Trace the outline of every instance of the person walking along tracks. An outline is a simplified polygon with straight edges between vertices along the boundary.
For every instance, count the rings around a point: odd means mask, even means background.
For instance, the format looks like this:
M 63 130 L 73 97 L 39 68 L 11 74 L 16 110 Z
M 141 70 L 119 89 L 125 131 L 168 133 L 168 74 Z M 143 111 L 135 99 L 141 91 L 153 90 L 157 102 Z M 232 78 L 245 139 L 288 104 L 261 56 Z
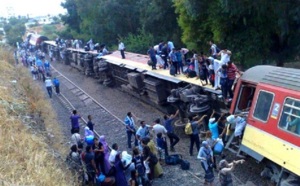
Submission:
M 79 120 L 81 117 L 82 116 L 78 115 L 76 110 L 73 110 L 71 117 L 70 115 L 71 125 L 71 133 L 72 135 L 77 128 L 78 131 L 78 133 L 80 129 L 79 124 Z
M 59 80 L 55 77 L 53 80 L 53 83 L 55 87 L 56 94 L 58 94 L 59 96 L 60 92 L 60 84 Z
M 51 80 L 48 76 L 45 81 L 45 85 L 50 98 L 52 98 L 52 87 L 53 85 Z

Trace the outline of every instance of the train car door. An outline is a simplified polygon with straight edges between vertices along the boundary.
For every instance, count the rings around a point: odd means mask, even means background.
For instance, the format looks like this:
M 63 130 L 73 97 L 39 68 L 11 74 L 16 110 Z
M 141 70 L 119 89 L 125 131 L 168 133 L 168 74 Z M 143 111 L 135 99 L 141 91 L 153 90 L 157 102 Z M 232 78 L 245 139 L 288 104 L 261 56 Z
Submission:
M 238 114 L 242 112 L 248 112 L 250 109 L 252 105 L 253 100 L 256 88 L 256 86 L 255 84 L 243 81 L 241 82 L 240 82 L 236 88 L 238 89 L 235 91 L 236 97 L 233 101 L 233 103 L 234 107 L 232 107 L 231 112 L 232 113 Z

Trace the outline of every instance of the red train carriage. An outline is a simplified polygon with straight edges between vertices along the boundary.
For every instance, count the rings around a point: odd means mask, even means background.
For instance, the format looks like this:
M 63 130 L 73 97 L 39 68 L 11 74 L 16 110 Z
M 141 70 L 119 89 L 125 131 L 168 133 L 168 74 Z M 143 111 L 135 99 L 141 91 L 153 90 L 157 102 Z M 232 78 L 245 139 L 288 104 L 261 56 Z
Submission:
M 247 119 L 247 123 L 241 145 L 239 150 L 246 153 L 259 161 L 269 161 L 268 166 L 261 174 L 268 173 L 272 180 L 280 184 L 300 185 L 299 179 L 300 173 L 300 92 L 300 70 L 296 69 L 284 68 L 269 66 L 256 66 L 246 71 L 238 82 L 235 91 L 235 95 L 231 107 L 231 113 L 238 113 L 245 109 L 249 109 L 249 113 Z

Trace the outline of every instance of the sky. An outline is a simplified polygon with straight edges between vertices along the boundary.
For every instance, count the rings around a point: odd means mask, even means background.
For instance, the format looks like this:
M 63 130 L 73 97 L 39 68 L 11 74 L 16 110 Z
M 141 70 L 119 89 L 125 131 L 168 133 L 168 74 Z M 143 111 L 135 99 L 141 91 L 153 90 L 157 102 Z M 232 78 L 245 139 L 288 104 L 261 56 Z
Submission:
M 61 2 L 63 2 L 66 0 L 0 0 L 0 16 L 3 17 L 8 17 L 9 13 L 9 12 L 14 13 L 15 16 L 25 16 L 29 15 L 29 17 L 41 16 L 51 14 L 49 15 L 54 15 L 63 14 L 67 11 L 60 6 Z

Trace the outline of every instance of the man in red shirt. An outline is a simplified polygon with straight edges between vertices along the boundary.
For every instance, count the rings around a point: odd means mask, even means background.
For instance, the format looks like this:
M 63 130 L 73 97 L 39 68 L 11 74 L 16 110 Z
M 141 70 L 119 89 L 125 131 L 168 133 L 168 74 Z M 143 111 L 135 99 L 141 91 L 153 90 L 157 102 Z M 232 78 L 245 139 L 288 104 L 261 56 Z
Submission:
M 227 89 L 229 93 L 230 99 L 232 99 L 233 98 L 233 94 L 232 87 L 236 77 L 236 73 L 239 73 L 237 74 L 241 75 L 241 73 L 234 64 L 230 61 L 229 61 L 227 65 L 227 73 L 228 81 L 227 86 L 228 84 L 228 89 Z

